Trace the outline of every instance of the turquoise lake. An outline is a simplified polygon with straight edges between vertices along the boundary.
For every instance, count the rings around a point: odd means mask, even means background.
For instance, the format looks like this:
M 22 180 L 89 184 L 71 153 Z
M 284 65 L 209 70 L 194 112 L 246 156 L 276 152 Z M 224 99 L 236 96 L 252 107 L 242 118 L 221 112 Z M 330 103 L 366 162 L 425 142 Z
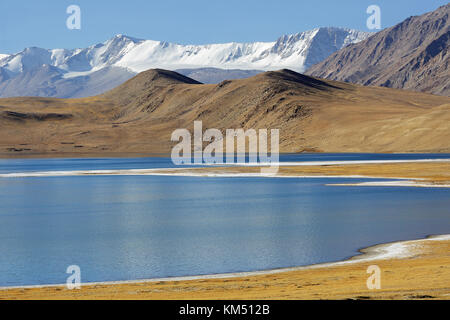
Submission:
M 0 286 L 11 286 L 66 283 L 68 265 L 80 265 L 82 282 L 129 280 L 250 271 L 306 265 L 341 260 L 358 254 L 358 249 L 380 243 L 421 238 L 431 234 L 450 234 L 450 189 L 440 188 L 376 187 L 338 187 L 324 185 L 330 183 L 367 181 L 367 179 L 315 178 L 218 178 L 151 176 L 77 176 L 67 177 L 0 178 Z M 137 169 L 173 167 L 169 158 L 141 158 L 137 159 L 54 159 L 0 160 L 0 173 L 66 170 Z M 302 155 L 283 155 L 280 161 L 373 160 L 450 158 L 450 154 L 430 155 L 306 154 Z

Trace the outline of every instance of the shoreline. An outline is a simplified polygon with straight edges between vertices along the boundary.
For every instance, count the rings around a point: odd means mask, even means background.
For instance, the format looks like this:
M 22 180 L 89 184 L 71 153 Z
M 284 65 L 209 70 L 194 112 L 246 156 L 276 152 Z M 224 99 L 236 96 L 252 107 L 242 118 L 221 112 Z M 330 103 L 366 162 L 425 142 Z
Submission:
M 429 235 L 423 238 L 411 240 L 401 240 L 392 242 L 376 244 L 368 247 L 364 247 L 357 250 L 358 254 L 342 260 L 321 263 L 302 266 L 281 268 L 254 271 L 213 274 L 173 277 L 130 280 L 106 281 L 81 283 L 82 287 L 123 285 L 130 284 L 140 284 L 166 282 L 180 282 L 200 280 L 223 279 L 227 279 L 281 274 L 283 273 L 316 269 L 323 269 L 347 265 L 351 264 L 394 259 L 405 259 L 413 257 L 417 254 L 414 250 L 418 245 L 432 241 L 450 241 L 450 234 L 444 234 L 442 235 Z M 0 287 L 0 300 L 2 291 L 21 289 L 34 289 L 57 288 L 65 287 L 67 284 L 43 284 L 41 285 L 34 285 L 12 286 Z
M 21 178 L 50 177 L 100 176 L 157 176 L 227 178 L 311 178 L 327 178 L 385 180 L 390 181 L 368 181 L 351 183 L 327 183 L 326 186 L 334 186 L 347 187 L 351 186 L 364 187 L 410 187 L 433 188 L 450 188 L 450 177 L 447 172 L 450 167 L 450 159 L 420 159 L 406 160 L 364 160 L 342 161 L 313 161 L 283 162 L 277 163 L 277 173 L 261 173 L 261 168 L 274 164 L 235 164 L 227 166 L 219 165 L 201 165 L 186 167 L 139 169 L 84 170 L 27 172 L 0 173 L 0 179 Z M 373 168 L 380 169 L 389 165 L 395 169 L 384 173 Z M 430 177 L 425 175 L 423 170 L 433 172 L 434 176 Z M 411 175 L 411 166 L 416 167 Z M 436 171 L 440 165 L 440 171 Z
M 450 184 L 434 184 L 420 183 L 416 181 L 420 179 L 413 179 L 407 180 L 401 179 L 404 181 L 382 181 L 364 182 L 356 183 L 334 184 L 325 184 L 328 186 L 338 186 L 347 187 L 351 186 L 364 187 L 405 187 L 428 188 L 450 188 Z
M 74 153 L 70 152 L 64 153 L 63 152 L 57 153 L 38 153 L 20 154 L 6 153 L 2 152 L 4 153 L 0 153 L 0 160 L 36 160 L 43 159 L 41 160 L 50 159 L 54 160 L 79 159 L 109 159 L 107 158 L 116 159 L 145 158 L 153 157 L 158 158 L 170 157 L 170 154 L 162 153 L 129 152 L 93 153 Z

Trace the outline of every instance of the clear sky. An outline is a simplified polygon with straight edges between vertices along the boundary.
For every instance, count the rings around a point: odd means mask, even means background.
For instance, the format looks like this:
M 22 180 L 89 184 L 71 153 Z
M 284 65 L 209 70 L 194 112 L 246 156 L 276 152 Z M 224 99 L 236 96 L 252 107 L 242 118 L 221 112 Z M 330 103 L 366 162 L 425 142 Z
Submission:
M 300 32 L 321 26 L 332 26 L 353 28 L 366 31 L 367 7 L 373 4 L 380 6 L 381 10 L 383 28 L 391 26 L 413 15 L 419 15 L 433 10 L 449 1 L 437 0 L 272 0 L 166 0 L 162 1 L 146 0 L 25 0 L 0 1 L 0 53 L 15 53 L 26 47 L 35 46 L 46 48 L 73 48 L 84 47 L 107 40 L 117 33 L 145 39 L 160 40 L 185 44 L 197 44 L 231 42 L 275 41 L 280 35 Z M 81 7 L 81 30 L 69 30 L 66 26 L 67 15 L 66 10 L 71 3 Z

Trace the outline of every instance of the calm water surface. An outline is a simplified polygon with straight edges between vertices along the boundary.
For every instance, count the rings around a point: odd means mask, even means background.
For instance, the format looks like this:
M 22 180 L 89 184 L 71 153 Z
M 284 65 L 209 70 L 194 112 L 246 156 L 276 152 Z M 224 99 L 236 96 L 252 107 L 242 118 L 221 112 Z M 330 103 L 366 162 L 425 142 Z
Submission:
M 323 185 L 332 182 L 346 182 L 365 181 L 360 179 L 215 178 L 135 176 L 86 176 L 82 177 L 49 177 L 0 179 L 0 286 L 66 283 L 68 265 L 80 265 L 83 282 L 139 279 L 259 270 L 340 260 L 356 254 L 359 248 L 390 241 L 420 238 L 430 234 L 450 234 L 450 190 L 396 187 L 333 187 Z M 0 160 L 0 173 L 39 171 L 105 169 L 137 169 L 173 166 L 167 158 L 144 158 L 140 159 L 74 159 Z M 282 161 L 344 160 L 450 158 L 450 155 L 369 155 L 365 154 L 329 155 L 284 155 Z

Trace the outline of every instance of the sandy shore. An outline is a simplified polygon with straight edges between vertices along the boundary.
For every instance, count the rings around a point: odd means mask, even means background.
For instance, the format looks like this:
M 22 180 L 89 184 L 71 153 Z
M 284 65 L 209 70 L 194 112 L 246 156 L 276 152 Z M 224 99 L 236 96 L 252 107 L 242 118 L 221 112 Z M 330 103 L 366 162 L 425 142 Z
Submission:
M 279 171 L 275 174 L 267 174 L 261 173 L 262 165 L 251 165 L 241 166 L 235 165 L 223 167 L 215 166 L 185 168 L 151 169 L 105 170 L 63 171 L 31 172 L 20 172 L 0 174 L 0 178 L 50 177 L 73 176 L 120 175 L 146 175 L 169 176 L 212 177 L 255 177 L 312 178 L 354 178 L 377 179 L 394 179 L 398 181 L 375 181 L 341 184 L 328 184 L 342 186 L 366 186 L 417 187 L 450 188 L 450 159 L 421 159 L 419 160 L 392 160 L 358 161 L 335 161 L 289 162 L 279 163 Z
M 330 184 L 328 185 L 351 186 L 360 186 L 417 187 L 450 188 L 450 159 L 423 159 L 421 160 L 392 160 L 370 161 L 345 161 L 281 163 L 278 172 L 274 175 L 261 173 L 261 167 L 255 166 L 244 166 L 218 167 L 183 169 L 171 169 L 157 170 L 151 174 L 160 174 L 184 176 L 227 177 L 271 177 L 294 178 L 341 178 L 388 179 L 397 181 L 371 181 L 358 183 L 338 184 Z
M 84 284 L 80 290 L 68 290 L 64 285 L 52 286 L 5 288 L 0 288 L 0 299 L 450 299 L 450 235 L 417 240 L 398 242 L 380 245 L 361 250 L 363 254 L 345 261 L 295 268 L 272 270 L 259 272 L 151 280 L 108 283 L 98 283 Z M 366 269 L 372 265 L 377 265 L 381 271 L 381 290 L 368 290 L 366 283 L 369 276 Z

